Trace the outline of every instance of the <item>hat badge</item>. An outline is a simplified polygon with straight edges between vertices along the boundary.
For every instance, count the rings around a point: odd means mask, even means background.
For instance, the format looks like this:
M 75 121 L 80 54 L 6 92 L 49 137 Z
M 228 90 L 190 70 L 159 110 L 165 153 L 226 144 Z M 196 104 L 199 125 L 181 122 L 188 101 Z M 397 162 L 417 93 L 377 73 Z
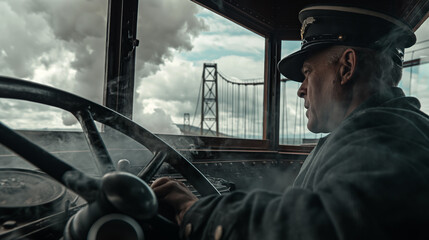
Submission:
M 302 23 L 301 32 L 300 30 L 301 36 L 301 40 L 305 39 L 304 38 L 304 35 L 306 30 L 308 26 L 316 21 L 317 20 L 313 17 L 309 17 L 305 19 Z

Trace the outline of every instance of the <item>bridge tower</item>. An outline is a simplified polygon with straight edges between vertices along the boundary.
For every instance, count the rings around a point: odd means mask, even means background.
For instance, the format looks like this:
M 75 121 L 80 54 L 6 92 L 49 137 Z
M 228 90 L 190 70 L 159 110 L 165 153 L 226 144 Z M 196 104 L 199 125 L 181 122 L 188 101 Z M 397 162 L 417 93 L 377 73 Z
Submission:
M 204 66 L 202 76 L 202 93 L 201 116 L 201 135 L 206 135 L 219 136 L 218 110 L 218 101 L 217 72 L 217 63 L 204 63 Z M 204 133 L 204 127 L 208 128 Z
M 183 133 L 186 134 L 190 134 L 190 114 L 188 113 L 184 113 L 184 118 L 183 129 Z

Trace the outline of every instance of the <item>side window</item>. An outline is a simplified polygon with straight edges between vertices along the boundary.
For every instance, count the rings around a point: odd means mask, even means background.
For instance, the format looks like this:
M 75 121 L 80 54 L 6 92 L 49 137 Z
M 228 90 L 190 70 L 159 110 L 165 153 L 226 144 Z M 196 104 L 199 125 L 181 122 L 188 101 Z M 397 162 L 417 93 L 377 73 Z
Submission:
M 134 106 L 134 120 L 155 133 L 182 135 L 197 135 L 252 139 L 262 139 L 264 56 L 265 42 L 263 38 L 220 16 L 189 1 L 171 1 L 158 12 L 158 16 L 153 16 L 152 11 L 144 3 L 140 4 L 138 30 L 140 45 L 137 51 L 136 74 L 136 84 Z M 148 21 L 156 21 L 157 25 L 150 28 L 146 26 Z M 176 12 L 175 9 L 184 9 Z
M 427 114 L 429 114 L 429 33 L 429 21 L 425 21 L 416 32 L 417 40 L 416 44 L 412 47 L 405 50 L 405 60 L 402 78 L 398 86 L 401 87 L 406 95 L 413 96 L 417 97 L 421 103 L 421 110 Z
M 405 56 L 405 60 L 402 77 L 399 85 L 403 90 L 406 95 L 417 97 L 420 101 L 422 106 L 421 108 L 425 113 L 429 114 L 429 34 L 429 23 L 427 20 L 416 32 L 417 42 L 413 47 L 406 49 Z M 290 145 L 312 143 L 317 142 L 318 139 L 327 134 L 315 134 L 310 132 L 306 126 L 307 122 L 303 100 L 297 96 L 297 91 L 300 85 L 299 83 L 287 80 L 282 76 L 281 84 L 280 123 L 280 144 Z M 300 48 L 300 41 L 282 41 L 282 57 L 286 56 Z
M 279 137 L 280 135 L 279 143 L 285 145 L 290 145 L 313 144 L 318 141 L 319 138 L 323 136 L 323 134 L 314 134 L 307 129 L 307 119 L 305 115 L 304 100 L 298 97 L 297 92 L 300 86 L 299 82 L 292 81 L 281 75 L 281 80 L 280 89 L 281 93 L 280 100 L 280 130 Z M 281 52 L 282 58 L 300 49 L 301 45 L 300 41 L 282 41 L 282 47 Z

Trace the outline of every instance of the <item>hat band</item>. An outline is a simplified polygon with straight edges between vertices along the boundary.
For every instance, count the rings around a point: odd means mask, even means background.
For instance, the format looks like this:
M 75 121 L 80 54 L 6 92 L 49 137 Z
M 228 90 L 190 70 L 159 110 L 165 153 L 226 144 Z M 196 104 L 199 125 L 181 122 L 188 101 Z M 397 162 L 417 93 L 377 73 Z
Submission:
M 338 34 L 340 35 L 324 34 L 323 35 L 319 35 L 307 37 L 303 39 L 301 43 L 302 49 L 306 48 L 307 46 L 312 44 L 321 42 L 326 43 L 326 42 L 337 43 L 341 43 L 345 41 L 346 39 L 345 35 Z
M 401 21 L 394 18 L 385 14 L 367 9 L 365 9 L 353 7 L 339 6 L 327 5 L 325 6 L 314 6 L 305 8 L 301 10 L 299 14 L 306 11 L 315 10 L 337 11 L 338 12 L 352 13 L 359 14 L 376 17 L 392 23 L 398 26 L 403 29 L 407 29 L 410 27 Z
M 314 46 L 318 45 L 319 43 L 326 46 L 330 44 L 333 45 L 339 45 L 359 47 L 367 48 L 372 49 L 376 51 L 383 49 L 382 47 L 375 42 L 371 43 L 362 41 L 358 42 L 347 42 L 347 36 L 340 34 L 334 35 L 336 34 L 326 34 L 322 35 L 311 36 L 306 38 L 301 42 L 301 49 L 305 49 Z M 392 58 L 392 59 L 397 65 L 402 67 L 404 60 L 404 50 L 400 48 L 392 47 L 388 48 L 383 48 L 388 51 Z

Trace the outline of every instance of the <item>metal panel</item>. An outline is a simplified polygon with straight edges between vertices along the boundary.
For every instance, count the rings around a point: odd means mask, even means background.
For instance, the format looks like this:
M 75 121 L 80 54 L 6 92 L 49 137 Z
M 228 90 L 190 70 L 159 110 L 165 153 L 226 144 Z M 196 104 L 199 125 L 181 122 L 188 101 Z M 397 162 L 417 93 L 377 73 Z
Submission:
M 136 38 L 137 16 L 138 10 L 138 0 L 110 0 L 109 3 L 108 17 L 106 51 L 105 80 L 104 105 L 120 113 L 129 118 L 132 118 L 134 87 L 135 61 L 135 50 L 138 45 L 138 41 Z
M 264 139 L 269 140 L 270 144 L 270 149 L 277 149 L 279 145 L 279 136 L 280 106 L 280 74 L 277 69 L 277 63 L 281 57 L 281 40 L 276 36 L 272 36 L 266 39 L 265 58 L 265 71 L 264 106 Z

